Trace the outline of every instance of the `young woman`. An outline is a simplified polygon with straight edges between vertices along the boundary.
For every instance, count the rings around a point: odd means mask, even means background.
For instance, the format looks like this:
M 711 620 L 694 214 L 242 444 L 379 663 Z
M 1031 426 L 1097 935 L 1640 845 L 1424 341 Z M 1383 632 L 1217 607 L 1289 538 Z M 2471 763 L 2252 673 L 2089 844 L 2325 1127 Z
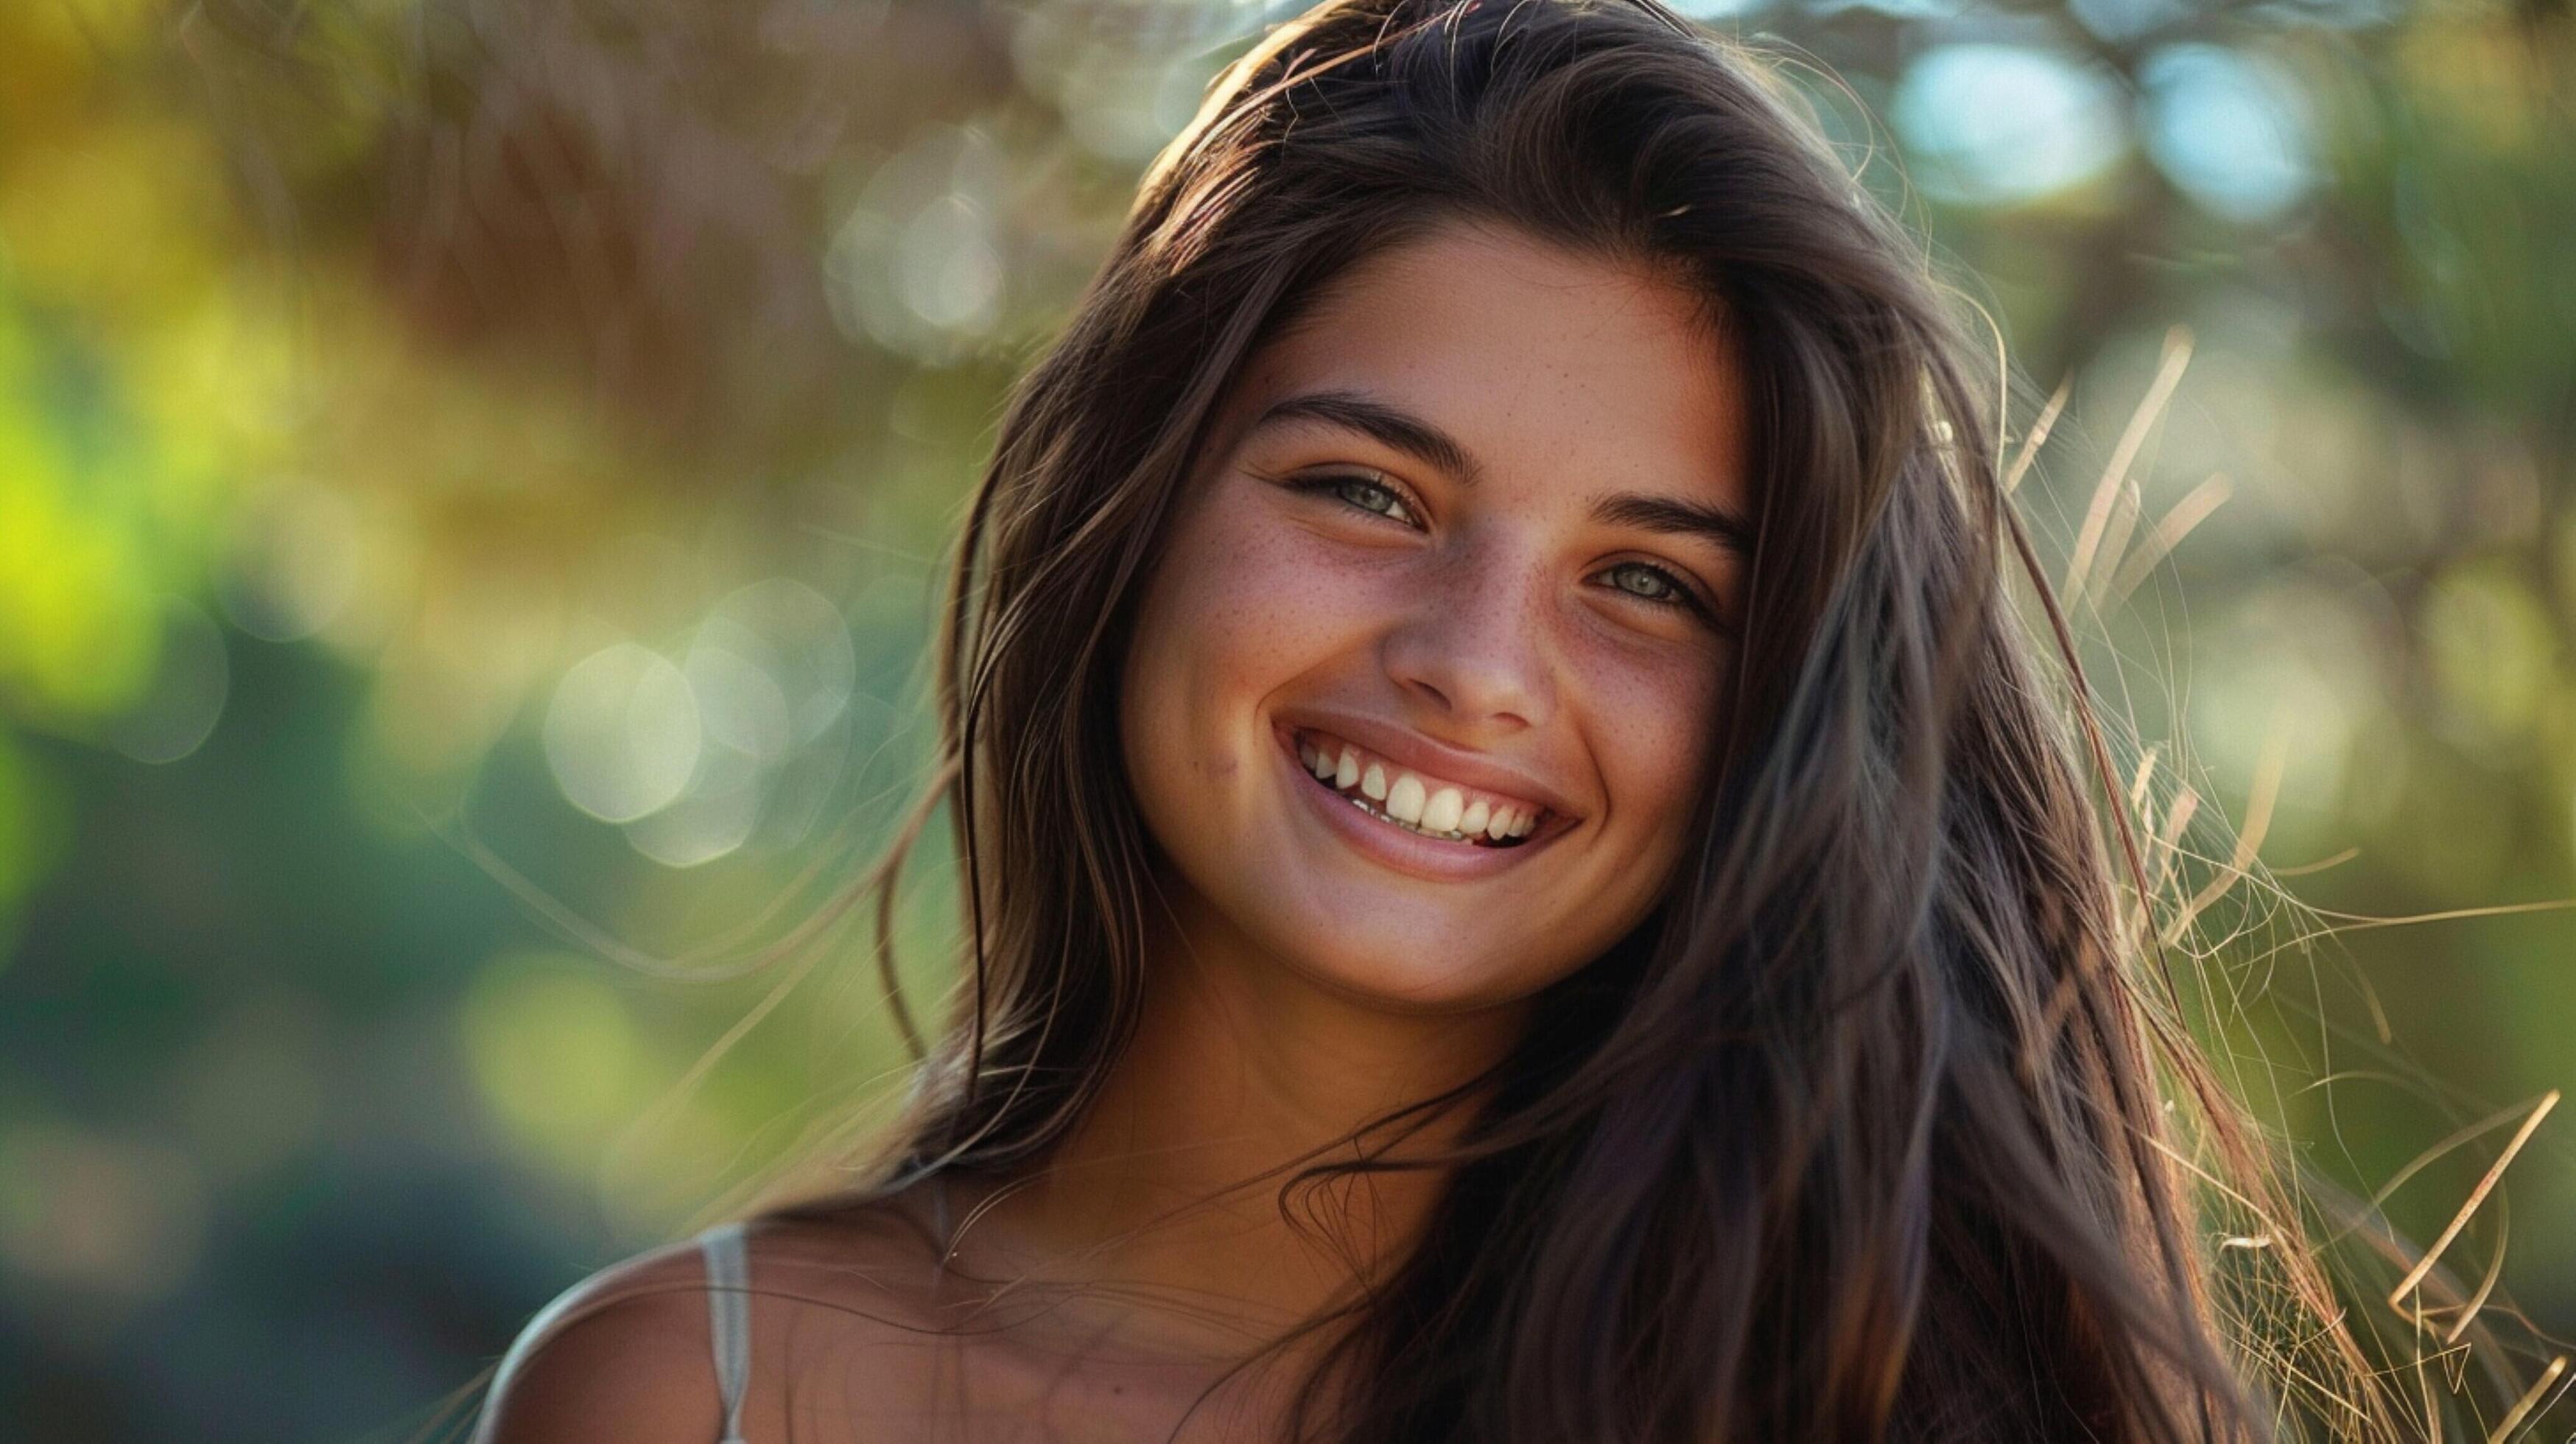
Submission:
M 2007 576 L 2034 573 L 2003 495 L 1990 374 L 1908 235 L 1863 192 L 1759 64 L 1645 0 L 1330 0 L 1235 64 L 1146 179 L 1129 224 L 1061 341 L 1019 388 L 969 517 L 942 647 L 946 767 L 924 803 L 952 807 L 972 940 L 957 1016 L 925 1060 L 913 1108 L 863 1182 L 610 1269 L 560 1299 L 518 1341 L 482 1420 L 483 1440 L 1849 1440 L 2240 1439 L 2313 1414 L 2339 1437 L 2397 1436 L 2262 1159 L 2177 1021 L 2182 1006 L 2119 914 L 2113 857 L 2088 798 L 2106 757 L 2017 625 Z M 2273 1238 L 2254 1283 L 2217 1272 L 2208 1203 L 2261 1211 Z M 2287 1355 L 2226 1321 L 2269 1317 Z

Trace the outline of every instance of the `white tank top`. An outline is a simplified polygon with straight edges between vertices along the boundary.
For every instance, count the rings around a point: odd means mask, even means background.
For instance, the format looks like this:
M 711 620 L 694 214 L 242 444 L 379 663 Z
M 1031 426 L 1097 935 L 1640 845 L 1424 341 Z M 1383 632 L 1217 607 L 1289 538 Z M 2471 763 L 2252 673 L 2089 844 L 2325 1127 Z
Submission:
M 745 1225 L 737 1221 L 709 1228 L 696 1237 L 704 1262 L 713 1359 L 723 1410 L 721 1444 L 746 1444 L 741 1435 L 740 1419 L 748 1380 L 751 1321 Z M 576 1285 L 547 1304 L 517 1336 L 499 1364 L 473 1435 L 475 1444 L 485 1444 L 494 1422 L 491 1405 L 582 1294 L 584 1286 Z
M 750 1320 L 747 1253 L 742 1223 L 720 1224 L 701 1233 L 698 1240 L 704 1257 L 710 1313 L 711 1343 L 724 1416 L 721 1444 L 744 1444 L 739 1423 L 749 1372 Z

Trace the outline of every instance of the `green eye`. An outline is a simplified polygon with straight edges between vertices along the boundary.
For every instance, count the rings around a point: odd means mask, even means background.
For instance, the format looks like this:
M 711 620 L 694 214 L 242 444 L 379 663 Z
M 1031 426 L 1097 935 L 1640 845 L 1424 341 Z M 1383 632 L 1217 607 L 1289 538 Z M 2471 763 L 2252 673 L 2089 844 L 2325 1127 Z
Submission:
M 1708 610 L 1686 584 L 1666 568 L 1645 562 L 1632 561 L 1616 564 L 1602 574 L 1612 578 L 1612 587 L 1649 604 L 1708 616 Z
M 1670 577 L 1659 569 L 1640 563 L 1628 563 L 1614 569 L 1614 574 L 1627 578 L 1641 579 L 1646 583 L 1643 587 L 1621 583 L 1620 589 L 1650 600 L 1671 600 L 1680 595 L 1680 590 Z
M 1336 488 L 1337 494 L 1363 509 L 1397 517 L 1404 511 L 1402 500 L 1389 488 L 1369 478 L 1357 477 L 1341 478 Z
M 1408 525 L 1415 524 L 1411 509 L 1400 491 L 1374 475 L 1359 473 L 1334 473 L 1304 479 L 1297 483 L 1297 490 L 1328 494 L 1357 510 L 1368 512 Z

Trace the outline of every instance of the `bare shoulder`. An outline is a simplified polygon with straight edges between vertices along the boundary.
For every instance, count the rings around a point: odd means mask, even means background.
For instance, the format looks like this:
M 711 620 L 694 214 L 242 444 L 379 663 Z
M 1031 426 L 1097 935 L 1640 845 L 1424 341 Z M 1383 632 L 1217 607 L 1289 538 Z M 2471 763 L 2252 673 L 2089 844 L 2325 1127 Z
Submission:
M 650 1444 L 714 1444 L 723 1434 L 704 1257 L 694 1239 L 638 1255 L 585 1278 L 545 1307 L 525 1328 L 499 1367 L 474 1444 L 552 1444 L 556 1441 L 612 1438 Z M 815 1217 L 758 1219 L 745 1226 L 750 1346 L 743 1410 L 744 1433 L 751 1438 L 786 1437 L 799 1382 L 827 1378 L 870 1403 L 862 1415 L 902 1404 L 917 1376 L 924 1339 L 936 1331 L 936 1252 L 907 1206 L 881 1202 Z M 824 1409 L 824 1418 L 798 1420 L 797 1437 L 832 1437 L 857 1422 L 847 1402 L 809 1396 L 803 1406 Z
M 543 1444 L 574 1439 L 617 1438 L 644 1444 L 711 1444 L 723 1434 L 704 1269 L 698 1246 L 688 1241 L 636 1256 L 589 1276 L 553 1300 L 523 1330 L 500 1365 L 474 1438 L 476 1444 Z

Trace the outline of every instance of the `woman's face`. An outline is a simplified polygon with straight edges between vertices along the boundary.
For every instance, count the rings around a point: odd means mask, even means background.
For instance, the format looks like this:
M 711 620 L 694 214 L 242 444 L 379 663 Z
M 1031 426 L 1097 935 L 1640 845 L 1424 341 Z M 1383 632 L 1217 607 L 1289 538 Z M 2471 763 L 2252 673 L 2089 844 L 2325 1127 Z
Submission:
M 1509 230 L 1457 223 L 1376 255 L 1340 277 L 1301 324 L 1253 359 L 1219 412 L 1143 606 L 1123 682 L 1123 754 L 1145 821 L 1169 862 L 1185 927 L 1213 928 L 1341 993 L 1401 1010 L 1460 1010 L 1519 1000 L 1597 956 L 1652 909 L 1682 855 L 1693 801 L 1709 781 L 1750 540 L 1743 411 L 1734 367 L 1683 291 Z

